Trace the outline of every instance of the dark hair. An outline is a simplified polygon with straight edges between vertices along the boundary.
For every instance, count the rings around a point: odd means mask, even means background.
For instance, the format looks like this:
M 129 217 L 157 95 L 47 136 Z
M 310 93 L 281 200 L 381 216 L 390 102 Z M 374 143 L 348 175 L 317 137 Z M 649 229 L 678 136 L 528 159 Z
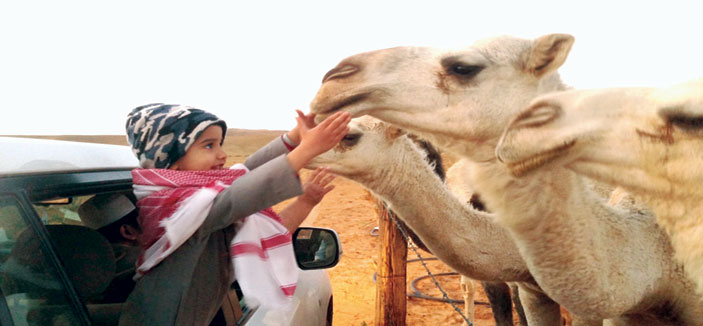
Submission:
M 111 243 L 115 243 L 123 241 L 128 240 L 123 237 L 120 231 L 121 225 L 128 225 L 133 227 L 138 230 L 141 230 L 138 223 L 137 219 L 138 215 L 138 210 L 134 209 L 133 211 L 118 220 L 96 230 L 99 232 Z

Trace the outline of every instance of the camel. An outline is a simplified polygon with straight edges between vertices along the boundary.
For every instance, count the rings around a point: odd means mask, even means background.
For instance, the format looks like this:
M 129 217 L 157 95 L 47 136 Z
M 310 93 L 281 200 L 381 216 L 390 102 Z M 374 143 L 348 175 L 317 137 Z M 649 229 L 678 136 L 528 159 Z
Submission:
M 700 153 L 703 146 L 703 79 L 663 88 L 627 88 L 573 91 L 539 97 L 510 123 L 497 150 L 499 155 L 517 175 L 557 164 L 589 177 L 618 186 L 632 193 L 652 208 L 659 223 L 671 238 L 677 257 L 683 264 L 688 276 L 697 284 L 699 293 L 703 292 L 703 244 L 699 241 L 703 235 L 703 169 L 699 168 L 703 158 Z
M 473 323 L 475 319 L 475 282 L 480 282 L 489 301 L 493 314 L 496 326 L 514 326 L 512 307 L 514 302 L 519 319 L 519 325 L 523 326 L 527 325 L 523 308 L 517 296 L 517 284 L 509 285 L 504 282 L 497 282 L 473 280 L 466 276 L 460 274 L 460 285 L 464 302 L 464 312 L 469 322 Z M 463 175 L 466 171 L 466 167 L 463 161 L 458 162 L 445 171 L 442 156 L 432 144 L 412 134 L 407 134 L 409 138 L 415 142 L 425 155 L 426 160 L 436 174 L 462 202 L 470 204 L 476 209 L 484 210 L 475 193 L 471 193 L 471 186 L 466 184 Z M 413 231 L 407 227 L 403 220 L 399 218 L 398 224 L 411 239 L 416 246 L 425 251 L 431 253 L 431 251 Z
M 440 180 L 446 182 L 452 192 L 464 203 L 469 203 L 479 210 L 483 207 L 475 194 L 468 194 L 468 197 L 464 198 L 471 187 L 464 182 L 465 164 L 461 161 L 451 167 L 445 172 L 442 156 L 432 144 L 412 134 L 407 134 L 409 138 L 415 142 L 425 155 L 426 160 Z M 523 326 L 527 325 L 523 308 L 517 295 L 512 295 L 510 291 L 517 293 L 517 285 L 513 283 L 510 287 L 504 282 L 483 281 L 475 280 L 480 282 L 489 301 L 493 314 L 496 326 L 514 326 L 512 307 L 514 301 L 519 320 L 519 325 Z M 464 312 L 469 322 L 473 323 L 475 318 L 475 289 L 474 280 L 460 273 L 460 285 L 464 302 Z M 398 224 L 410 238 L 415 245 L 426 252 L 431 253 L 431 251 L 413 231 L 399 218 Z
M 509 284 L 502 282 L 496 282 L 481 280 L 473 280 L 468 277 L 461 275 L 461 282 L 468 290 L 464 292 L 464 300 L 466 304 L 465 311 L 474 311 L 473 303 L 474 299 L 473 283 L 480 282 L 490 302 L 494 318 L 497 326 L 502 325 L 513 325 L 513 316 L 510 301 L 514 300 L 515 306 L 518 312 L 519 322 L 520 325 L 527 325 L 521 302 L 519 301 L 517 284 Z M 485 206 L 480 200 L 480 196 L 472 189 L 472 185 L 467 182 L 467 176 L 471 171 L 471 167 L 470 162 L 460 159 L 447 169 L 445 183 L 458 200 L 462 202 L 470 205 L 475 209 L 481 211 L 485 211 Z
M 421 136 L 441 148 L 454 152 L 473 163 L 470 181 L 495 215 L 496 222 L 508 229 L 532 275 L 546 295 L 571 312 L 575 324 L 598 325 L 604 320 L 610 325 L 703 325 L 699 298 L 674 259 L 671 244 L 650 213 L 611 207 L 593 189 L 592 183 L 564 169 L 529 180 L 513 179 L 506 166 L 495 158 L 495 148 L 505 127 L 514 115 L 538 95 L 566 89 L 557 72 L 570 52 L 574 37 L 564 34 L 549 34 L 530 40 L 506 36 L 481 40 L 466 48 L 455 50 L 443 50 L 425 47 L 400 47 L 367 52 L 348 57 L 324 76 L 322 85 L 311 104 L 311 111 L 321 119 L 338 110 L 350 111 L 353 116 L 370 115 Z M 520 286 L 520 296 L 530 324 L 534 324 L 529 311 L 536 299 Z
M 355 119 L 351 124 L 350 131 L 338 146 L 312 160 L 308 168 L 326 166 L 334 173 L 358 183 L 389 205 L 390 210 L 395 212 L 435 256 L 460 274 L 474 279 L 497 282 L 517 282 L 538 299 L 541 305 L 534 303 L 530 310 L 525 309 L 525 314 L 534 313 L 531 325 L 562 325 L 559 306 L 535 289 L 538 288 L 507 231 L 494 223 L 492 215 L 474 209 L 464 201 L 457 199 L 434 171 L 426 159 L 426 153 L 403 132 L 376 121 Z

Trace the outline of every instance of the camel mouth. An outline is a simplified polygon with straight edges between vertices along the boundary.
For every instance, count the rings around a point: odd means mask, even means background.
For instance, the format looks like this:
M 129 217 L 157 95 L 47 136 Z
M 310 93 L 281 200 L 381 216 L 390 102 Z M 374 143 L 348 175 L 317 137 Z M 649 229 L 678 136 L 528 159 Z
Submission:
M 509 168 L 511 174 L 516 177 L 522 177 L 530 172 L 551 162 L 560 157 L 576 144 L 576 140 L 570 140 L 561 145 L 534 155 L 526 159 L 516 162 L 507 163 L 507 167 Z
M 362 93 L 346 97 L 334 104 L 328 109 L 321 112 L 318 114 L 324 115 L 331 114 L 344 109 L 346 107 L 356 104 L 365 100 L 370 96 L 370 92 Z

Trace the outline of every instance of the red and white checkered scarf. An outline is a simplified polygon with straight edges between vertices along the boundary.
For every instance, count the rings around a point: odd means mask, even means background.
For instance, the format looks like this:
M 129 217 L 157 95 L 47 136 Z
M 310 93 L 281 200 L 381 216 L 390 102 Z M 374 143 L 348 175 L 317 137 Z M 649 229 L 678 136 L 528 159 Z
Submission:
M 142 252 L 137 263 L 136 279 L 142 276 L 177 249 L 194 234 L 208 216 L 214 200 L 217 195 L 239 177 L 247 173 L 248 169 L 241 163 L 228 170 L 181 171 L 162 169 L 134 169 L 132 172 L 134 192 L 138 200 L 139 221 L 142 232 Z M 230 251 L 236 277 L 249 304 L 254 306 L 261 304 L 278 308 L 287 305 L 294 293 L 299 270 L 296 263 L 290 234 L 281 223 L 281 219 L 270 207 L 237 222 L 235 236 L 230 246 Z

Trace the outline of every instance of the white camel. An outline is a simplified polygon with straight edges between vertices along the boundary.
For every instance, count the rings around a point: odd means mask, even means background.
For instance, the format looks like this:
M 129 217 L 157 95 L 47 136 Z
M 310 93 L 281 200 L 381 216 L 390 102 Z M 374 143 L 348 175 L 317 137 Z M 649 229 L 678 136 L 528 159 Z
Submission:
M 497 325 L 512 325 L 513 321 L 512 306 L 511 301 L 514 301 L 518 311 L 519 325 L 527 325 L 521 302 L 519 301 L 517 284 L 509 284 L 502 282 L 495 282 L 483 280 L 473 280 L 468 277 L 462 275 L 461 278 L 462 289 L 466 289 L 464 292 L 465 310 L 473 312 L 475 308 L 473 304 L 475 294 L 474 287 L 476 282 L 480 282 L 491 304 L 491 308 Z M 475 209 L 485 211 L 484 205 L 468 180 L 467 176 L 471 174 L 471 163 L 464 159 L 460 159 L 450 166 L 446 171 L 446 176 L 445 183 L 457 199 L 461 202 L 470 205 Z
M 531 325 L 562 325 L 559 306 L 542 294 L 533 279 L 507 231 L 493 222 L 493 215 L 473 209 L 455 197 L 426 161 L 426 154 L 411 140 L 396 128 L 390 128 L 379 122 L 361 122 L 356 120 L 352 122 L 351 130 L 338 146 L 314 159 L 308 167 L 327 166 L 334 173 L 355 181 L 386 202 L 389 206 L 439 259 L 459 273 L 474 279 L 498 282 L 519 282 L 539 301 L 533 300 L 530 308 L 525 307 L 525 313 L 534 315 Z
M 496 326 L 513 326 L 513 301 L 519 318 L 519 325 L 523 326 L 527 325 L 523 308 L 517 294 L 517 285 L 513 282 L 509 287 L 508 283 L 480 280 L 473 280 L 466 276 L 460 274 L 460 285 L 464 302 L 464 309 L 465 315 L 470 323 L 474 323 L 475 317 L 475 283 L 480 282 L 489 301 Z M 415 142 L 425 155 L 427 162 L 433 167 L 433 171 L 446 183 L 449 188 L 463 203 L 472 205 L 475 209 L 485 210 L 475 193 L 467 193 L 473 191 L 470 185 L 466 184 L 464 174 L 468 171 L 462 159 L 445 171 L 442 156 L 432 144 L 411 134 L 407 135 Z M 431 252 L 417 235 L 412 232 L 400 218 L 398 222 L 416 245 L 427 252 Z M 367 118 L 377 122 L 378 120 Z
M 564 92 L 538 98 L 509 125 L 497 152 L 518 175 L 545 166 L 551 167 L 554 161 L 579 173 L 623 188 L 637 195 L 653 209 L 659 223 L 671 237 L 676 256 L 683 264 L 688 276 L 697 283 L 699 292 L 703 292 L 703 194 L 703 103 L 703 79 L 661 89 L 647 88 L 627 88 Z
M 512 180 L 506 167 L 496 160 L 494 152 L 502 131 L 514 114 L 540 94 L 565 89 L 556 71 L 564 63 L 573 43 L 572 35 L 550 34 L 533 40 L 505 37 L 486 39 L 461 50 L 447 51 L 416 47 L 401 47 L 358 54 L 344 60 L 323 77 L 323 84 L 311 104 L 311 111 L 321 118 L 338 110 L 350 111 L 354 116 L 368 114 L 417 134 L 468 159 L 474 166 L 471 181 L 500 223 L 508 228 L 537 283 L 550 297 L 570 311 L 578 322 L 595 324 L 604 319 L 619 325 L 703 325 L 700 299 L 675 262 L 667 237 L 657 226 L 652 215 L 612 208 L 588 186 L 588 182 L 564 169 L 540 179 Z M 520 295 L 527 314 L 532 299 L 521 287 Z

